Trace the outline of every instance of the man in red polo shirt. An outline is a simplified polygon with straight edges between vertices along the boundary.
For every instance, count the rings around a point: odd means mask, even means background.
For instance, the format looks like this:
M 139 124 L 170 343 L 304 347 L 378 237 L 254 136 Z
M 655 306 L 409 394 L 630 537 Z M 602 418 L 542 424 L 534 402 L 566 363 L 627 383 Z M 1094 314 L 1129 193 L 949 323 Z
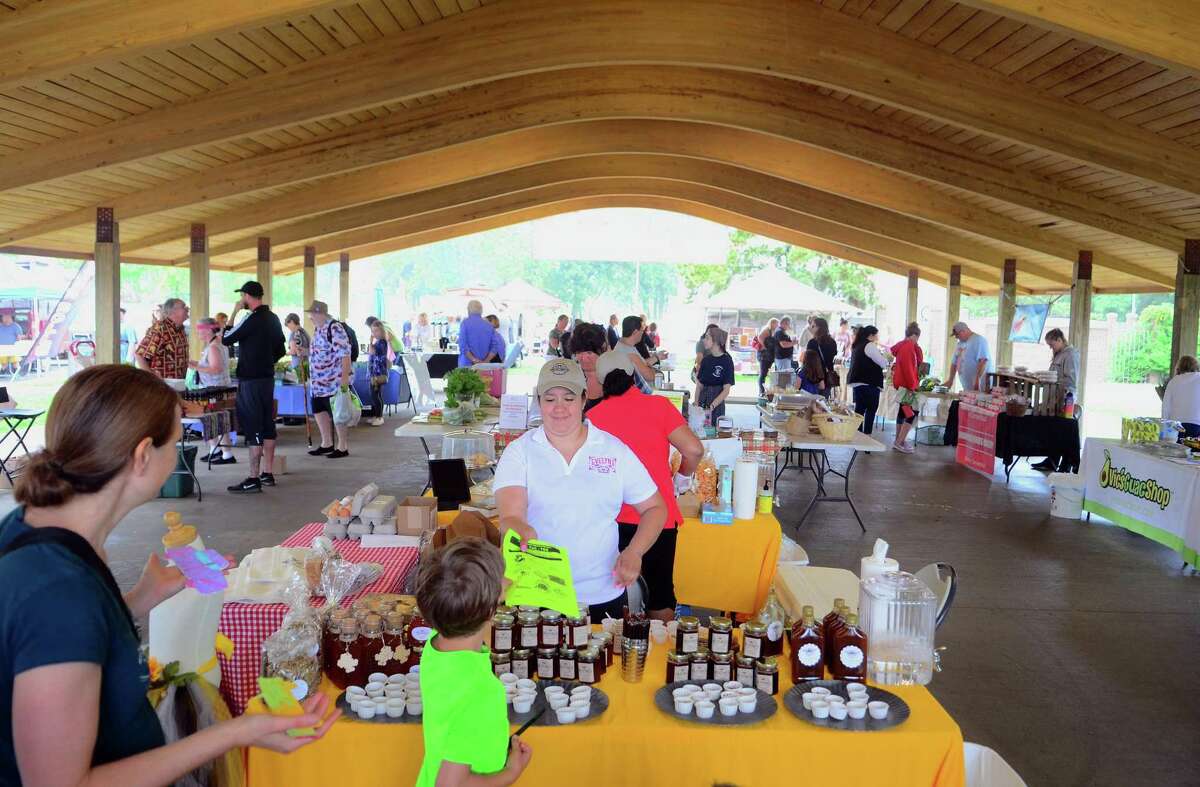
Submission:
M 676 603 L 673 584 L 673 571 L 677 527 L 684 521 L 675 499 L 676 481 L 670 468 L 670 450 L 673 445 L 682 456 L 678 477 L 688 482 L 704 452 L 703 446 L 671 401 L 663 397 L 644 394 L 638 389 L 633 359 L 627 354 L 611 351 L 600 355 L 596 362 L 596 376 L 604 388 L 604 399 L 588 411 L 586 417 L 596 427 L 617 437 L 638 457 L 650 475 L 668 508 L 668 518 L 655 544 L 642 557 L 642 576 L 647 585 L 646 611 L 650 617 L 662 620 L 672 620 Z M 628 545 L 636 531 L 639 515 L 632 506 L 624 505 L 618 515 L 620 550 Z

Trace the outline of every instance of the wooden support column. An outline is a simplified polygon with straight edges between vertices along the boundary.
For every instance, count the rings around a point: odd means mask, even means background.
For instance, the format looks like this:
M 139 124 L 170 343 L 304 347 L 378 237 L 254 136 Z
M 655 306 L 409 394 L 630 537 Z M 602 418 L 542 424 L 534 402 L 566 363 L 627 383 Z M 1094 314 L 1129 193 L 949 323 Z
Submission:
M 102 364 L 120 363 L 120 272 L 119 229 L 113 208 L 102 207 L 97 209 L 94 255 L 95 267 L 95 330 L 96 362 Z
M 189 303 L 191 314 L 190 348 L 192 358 L 198 358 L 202 348 L 202 341 L 195 327 L 199 320 L 210 315 L 210 293 L 209 274 L 210 270 L 206 224 L 193 223 L 191 227 L 190 238 L 189 277 L 190 282 Z
M 906 317 L 905 324 L 907 325 L 917 321 L 918 317 L 918 271 L 911 268 L 908 272 Z
M 349 319 L 350 303 L 350 257 L 349 253 L 341 253 L 339 260 L 339 311 L 338 316 L 344 321 Z
M 943 363 L 944 377 L 948 378 L 951 364 L 954 358 L 957 341 L 952 330 L 954 325 L 960 320 L 961 292 L 961 265 L 951 265 L 946 292 L 947 296 L 946 315 L 946 351 Z
M 303 279 L 303 308 L 308 309 L 312 302 L 316 297 L 316 251 L 315 246 L 304 246 Z M 304 319 L 306 328 L 310 335 L 314 332 L 311 317 L 306 311 Z
M 1178 360 L 1182 355 L 1195 355 L 1197 351 L 1198 328 L 1200 328 L 1200 239 L 1186 239 L 1183 255 L 1179 259 L 1176 277 L 1172 339 L 1171 368 L 1167 373 L 1172 376 Z
M 257 242 L 256 280 L 262 285 L 264 291 L 263 302 L 269 305 L 273 305 L 272 277 L 273 271 L 271 257 L 271 243 L 269 237 L 258 237 Z
M 1011 258 L 1004 261 L 1000 291 L 998 297 L 998 321 L 996 355 L 996 366 L 1012 366 L 1012 343 L 1009 338 L 1012 323 L 1015 315 L 1016 297 L 1016 272 L 1017 260 Z
M 1076 402 L 1081 402 L 1085 387 L 1092 303 L 1092 251 L 1080 250 L 1074 268 L 1074 280 L 1071 293 L 1070 320 L 1068 342 L 1079 352 L 1079 368 L 1078 372 Z

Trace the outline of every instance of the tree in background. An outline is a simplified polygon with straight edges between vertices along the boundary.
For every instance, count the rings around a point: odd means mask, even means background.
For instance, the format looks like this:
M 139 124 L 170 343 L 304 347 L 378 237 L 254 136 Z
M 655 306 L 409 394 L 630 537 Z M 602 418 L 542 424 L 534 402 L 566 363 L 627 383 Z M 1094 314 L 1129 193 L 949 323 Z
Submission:
M 730 239 L 731 244 L 726 266 L 718 266 L 691 264 L 678 266 L 689 301 L 702 291 L 714 294 L 726 289 L 733 280 L 747 277 L 756 271 L 772 265 L 786 272 L 797 280 L 850 303 L 860 309 L 873 305 L 876 300 L 875 288 L 869 272 L 864 266 L 741 230 L 733 230 Z
M 1156 374 L 1165 379 L 1172 373 L 1170 368 L 1173 320 L 1173 306 L 1169 304 L 1155 304 L 1142 310 L 1136 328 L 1129 334 L 1121 338 L 1114 348 L 1110 370 L 1110 380 L 1114 382 L 1133 383 L 1144 383 L 1150 375 Z

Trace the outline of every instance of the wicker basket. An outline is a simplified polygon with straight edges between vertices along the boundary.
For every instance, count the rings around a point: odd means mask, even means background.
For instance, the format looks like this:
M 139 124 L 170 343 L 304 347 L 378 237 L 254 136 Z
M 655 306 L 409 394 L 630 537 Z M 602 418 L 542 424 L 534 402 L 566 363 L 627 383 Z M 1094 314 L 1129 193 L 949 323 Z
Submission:
M 824 439 L 831 442 L 849 442 L 853 440 L 856 433 L 864 420 L 863 416 L 858 414 L 851 414 L 845 415 L 829 413 L 815 413 L 812 417 L 812 422 L 817 425 Z

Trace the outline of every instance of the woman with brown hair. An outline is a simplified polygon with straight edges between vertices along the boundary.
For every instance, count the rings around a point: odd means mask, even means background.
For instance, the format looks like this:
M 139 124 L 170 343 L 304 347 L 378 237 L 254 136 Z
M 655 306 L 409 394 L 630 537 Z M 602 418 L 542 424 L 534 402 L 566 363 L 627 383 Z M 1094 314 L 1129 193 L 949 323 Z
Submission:
M 0 720 L 0 783 L 151 785 L 166 784 L 236 747 L 254 745 L 286 753 L 322 736 L 339 713 L 322 722 L 329 700 L 321 695 L 307 702 L 302 716 L 246 715 L 208 728 L 169 745 L 146 695 L 148 666 L 140 659 L 140 636 L 134 621 L 183 588 L 183 576 L 151 555 L 140 581 L 124 598 L 104 561 L 104 542 L 128 512 L 155 497 L 176 464 L 181 412 L 178 395 L 155 375 L 127 366 L 101 365 L 71 376 L 53 399 L 46 424 L 45 449 L 32 456 L 14 491 L 18 505 L 0 524 L 0 642 L 0 703 L 7 711 Z M 288 738 L 286 730 L 319 725 L 314 737 Z
M 824 395 L 829 395 L 833 388 L 840 386 L 840 381 L 834 367 L 838 352 L 837 342 L 830 333 L 827 320 L 820 317 L 812 318 L 813 336 L 806 345 L 806 350 L 817 351 L 824 373 Z
M 824 397 L 827 394 L 825 380 L 826 371 L 822 364 L 820 355 L 816 349 L 807 349 L 804 354 L 800 375 L 800 389 L 804 392 Z

